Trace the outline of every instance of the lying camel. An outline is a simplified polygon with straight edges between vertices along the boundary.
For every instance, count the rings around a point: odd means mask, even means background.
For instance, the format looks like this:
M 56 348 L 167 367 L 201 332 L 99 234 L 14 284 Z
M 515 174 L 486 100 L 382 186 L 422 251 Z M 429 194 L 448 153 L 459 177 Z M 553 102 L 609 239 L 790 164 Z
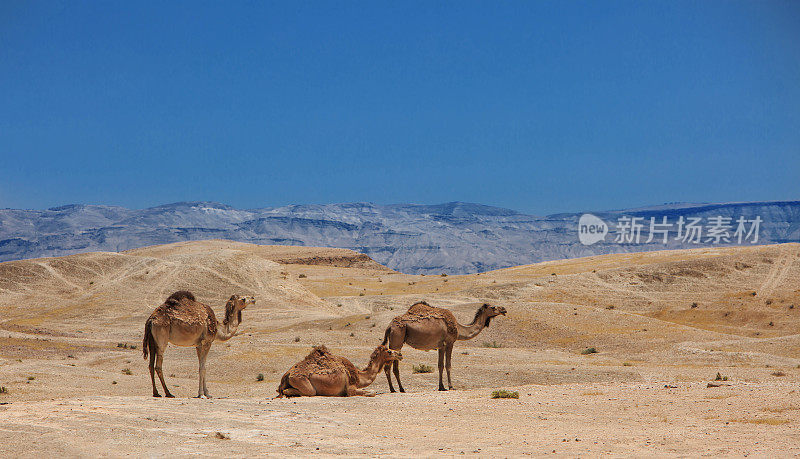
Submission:
M 386 330 L 383 345 L 387 345 L 391 349 L 400 351 L 405 343 L 419 350 L 426 350 L 438 349 L 439 391 L 445 390 L 442 379 L 444 367 L 447 371 L 448 389 L 453 389 L 450 376 L 452 349 L 455 341 L 472 339 L 488 326 L 493 317 L 506 314 L 506 308 L 484 304 L 477 310 L 472 323 L 465 326 L 458 323 L 452 312 L 447 309 L 432 307 L 423 301 L 413 304 L 405 314 L 394 318 Z M 398 383 L 400 392 L 405 392 L 399 378 L 399 365 L 396 360 L 393 364 L 393 371 Z M 385 371 L 390 391 L 395 392 L 391 378 L 389 365 L 385 365 Z
M 310 353 L 283 375 L 277 391 L 279 395 L 275 398 L 298 396 L 312 396 L 316 395 L 325 396 L 375 396 L 374 392 L 362 390 L 373 382 L 383 367 L 393 361 L 402 360 L 401 352 L 388 349 L 382 345 L 377 347 L 372 353 L 368 364 L 364 370 L 360 371 L 346 358 L 334 355 L 323 345 L 314 347 Z
M 157 372 L 166 397 L 173 398 L 166 385 L 162 370 L 163 354 L 169 342 L 179 346 L 196 346 L 199 363 L 199 379 L 198 398 L 210 398 L 206 385 L 206 371 L 205 362 L 212 343 L 217 339 L 225 341 L 233 337 L 241 321 L 242 312 L 248 305 L 255 304 L 255 298 L 232 295 L 225 306 L 225 316 L 223 322 L 218 322 L 212 309 L 196 300 L 193 294 L 187 291 L 178 291 L 169 296 L 161 306 L 157 307 L 146 322 L 143 341 L 143 352 L 145 360 L 150 355 L 149 368 L 154 397 L 160 397 L 155 384 L 154 371 Z

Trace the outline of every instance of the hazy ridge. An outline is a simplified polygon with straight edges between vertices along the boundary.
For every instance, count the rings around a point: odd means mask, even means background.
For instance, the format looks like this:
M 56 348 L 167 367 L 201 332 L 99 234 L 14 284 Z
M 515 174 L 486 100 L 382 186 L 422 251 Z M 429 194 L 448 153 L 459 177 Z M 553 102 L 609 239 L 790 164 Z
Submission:
M 621 216 L 642 217 L 646 223 L 652 216 L 659 220 L 665 216 L 673 223 L 680 217 L 729 217 L 734 221 L 741 216 L 762 219 L 758 244 L 800 242 L 800 201 L 772 202 L 712 204 L 668 204 L 637 209 L 594 212 L 612 227 L 604 242 L 585 247 L 578 241 L 577 224 L 581 213 L 567 213 L 544 216 L 527 215 L 503 208 L 459 202 L 435 205 L 351 203 L 320 205 L 299 205 L 245 210 L 214 202 L 183 202 L 137 210 L 103 205 L 70 205 L 43 210 L 0 210 L 0 261 L 63 255 L 93 251 L 118 251 L 158 244 L 219 238 L 251 243 L 339 247 L 358 251 L 393 269 L 410 273 L 471 273 L 542 261 L 615 253 L 702 247 L 710 244 L 685 243 L 671 237 L 669 243 L 614 244 L 616 220 Z M 645 224 L 642 241 L 648 237 Z

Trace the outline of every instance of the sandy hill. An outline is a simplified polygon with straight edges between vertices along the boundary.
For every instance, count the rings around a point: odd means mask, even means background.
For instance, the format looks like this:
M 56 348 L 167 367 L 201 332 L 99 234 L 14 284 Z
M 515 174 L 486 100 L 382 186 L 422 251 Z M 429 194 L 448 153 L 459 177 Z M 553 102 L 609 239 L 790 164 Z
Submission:
M 763 407 L 750 400 L 739 409 L 756 411 L 748 418 L 761 429 L 797 423 L 800 413 L 782 400 L 800 380 L 800 244 L 731 248 L 717 248 L 608 255 L 527 265 L 472 275 L 446 276 L 410 275 L 392 271 L 361 254 L 342 249 L 259 245 L 216 240 L 167 244 L 117 253 L 103 252 L 0 263 L 0 385 L 7 387 L 6 401 L 32 403 L 58 397 L 111 397 L 87 401 L 141 412 L 149 401 L 149 378 L 139 348 L 145 317 L 174 290 L 189 289 L 218 312 L 231 293 L 254 295 L 258 303 L 246 311 L 239 336 L 213 346 L 209 360 L 208 384 L 213 394 L 238 400 L 223 410 L 242 409 L 252 401 L 271 397 L 281 373 L 308 352 L 310 344 L 324 344 L 362 366 L 371 349 L 381 341 L 387 323 L 418 299 L 452 309 L 461 322 L 468 322 L 481 301 L 503 305 L 510 311 L 473 340 L 457 343 L 453 366 L 454 383 L 462 395 L 446 395 L 475 402 L 481 388 L 514 387 L 552 399 L 573 394 L 609 394 L 618 386 L 620 391 L 703 384 L 718 372 L 731 377 L 733 396 L 757 389 L 772 398 Z M 195 395 L 197 364 L 194 349 L 169 347 L 165 360 L 165 372 L 178 397 Z M 436 387 L 436 373 L 411 373 L 413 364 L 436 365 L 436 354 L 403 348 L 402 381 L 413 394 L 386 397 L 425 396 Z M 687 419 L 682 411 L 683 424 L 710 425 L 723 419 L 710 412 Z M 653 406 L 668 403 L 660 392 L 651 394 Z M 101 422 L 115 424 L 114 409 L 110 408 Z M 783 430 L 762 431 L 779 443 Z M 411 399 L 398 398 L 397 410 L 407 410 Z M 313 401 L 320 410 L 337 410 L 325 401 Z M 637 410 L 635 399 L 627 405 L 608 409 Z M 371 454 L 358 448 L 341 450 L 346 454 Z M 372 388 L 386 391 L 382 374 Z M 278 449 L 285 454 L 301 454 L 304 450 Z M 239 452 L 276 450 L 243 447 Z M 154 450 L 124 449 L 144 455 Z M 385 451 L 397 455 L 415 448 Z M 697 401 L 706 396 L 700 391 L 691 395 Z M 586 348 L 596 348 L 597 354 L 582 354 Z M 53 424 L 63 429 L 67 417 Z M 346 415 L 333 423 L 351 422 Z M 650 451 L 632 447 L 631 454 Z M 573 453 L 603 452 L 577 449 Z M 70 452 L 91 453 L 78 447 Z M 172 418 L 169 423 L 191 422 Z M 454 441 L 446 434 L 439 441 Z M 260 372 L 265 382 L 255 382 Z M 689 455 L 697 449 L 680 450 Z
M 295 278 L 289 278 L 281 265 L 294 263 L 327 264 L 331 266 L 349 266 L 384 272 L 388 270 L 365 256 L 348 250 L 303 247 L 265 246 L 214 240 L 210 241 L 170 244 L 139 249 L 118 253 L 102 252 L 0 263 L 0 307 L 3 311 L 2 324 L 16 329 L 35 328 L 42 332 L 58 334 L 99 331 L 113 339 L 130 336 L 144 318 L 173 291 L 181 289 L 191 290 L 204 301 L 218 309 L 231 294 L 255 295 L 258 299 L 258 308 L 250 313 L 250 320 L 267 328 L 304 319 L 341 314 L 331 303 L 311 293 Z

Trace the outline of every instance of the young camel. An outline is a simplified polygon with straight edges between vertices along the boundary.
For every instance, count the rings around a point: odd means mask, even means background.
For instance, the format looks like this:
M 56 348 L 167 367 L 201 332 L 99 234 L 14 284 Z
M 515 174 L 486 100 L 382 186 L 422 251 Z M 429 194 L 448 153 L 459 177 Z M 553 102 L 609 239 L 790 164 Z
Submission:
M 143 352 L 145 360 L 150 355 L 149 368 L 154 397 L 160 397 L 155 384 L 154 372 L 157 372 L 166 397 L 173 397 L 166 385 L 162 370 L 163 354 L 169 342 L 179 346 L 196 346 L 199 363 L 199 377 L 198 398 L 211 398 L 206 387 L 206 359 L 211 346 L 215 339 L 225 341 L 233 337 L 241 321 L 242 310 L 256 301 L 253 297 L 231 296 L 225 307 L 225 316 L 223 322 L 219 323 L 212 309 L 206 305 L 196 301 L 194 295 L 187 291 L 179 291 L 172 294 L 161 306 L 157 307 L 146 322 L 143 341 Z
M 384 366 L 402 359 L 401 353 L 379 345 L 372 353 L 368 364 L 364 370 L 360 371 L 347 359 L 330 353 L 324 345 L 314 347 L 310 353 L 283 375 L 277 391 L 279 395 L 275 398 L 298 396 L 375 396 L 374 392 L 362 390 L 373 382 Z
M 432 307 L 423 301 L 413 304 L 405 314 L 394 318 L 386 330 L 383 345 L 388 345 L 389 349 L 400 350 L 405 343 L 419 350 L 426 350 L 438 349 L 439 391 L 446 390 L 442 382 L 443 368 L 447 370 L 448 389 L 453 389 L 450 374 L 453 346 L 456 340 L 469 340 L 478 335 L 484 328 L 489 326 L 490 321 L 493 317 L 506 314 L 506 308 L 484 304 L 477 310 L 473 320 L 470 324 L 465 326 L 458 323 L 452 312 L 447 309 Z M 399 387 L 400 392 L 405 392 L 400 380 L 398 362 L 393 362 L 393 371 Z M 389 365 L 385 365 L 385 371 L 390 391 L 395 392 L 392 382 Z

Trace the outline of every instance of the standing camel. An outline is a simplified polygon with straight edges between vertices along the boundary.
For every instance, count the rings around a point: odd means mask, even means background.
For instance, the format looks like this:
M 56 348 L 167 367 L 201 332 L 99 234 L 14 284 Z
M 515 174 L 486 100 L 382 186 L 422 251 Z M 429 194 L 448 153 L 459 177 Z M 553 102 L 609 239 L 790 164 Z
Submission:
M 384 366 L 402 359 L 400 351 L 391 350 L 382 345 L 377 347 L 370 356 L 370 360 L 364 370 L 360 371 L 347 359 L 330 353 L 326 346 L 316 346 L 304 359 L 293 366 L 283 376 L 277 390 L 279 394 L 276 398 L 296 396 L 312 396 L 316 395 L 327 396 L 375 396 L 374 392 L 366 391 L 362 389 L 371 384 Z
M 178 291 L 169 296 L 163 304 L 155 309 L 145 324 L 143 343 L 143 352 L 145 360 L 150 355 L 149 368 L 154 397 L 160 397 L 155 384 L 154 371 L 157 372 L 166 397 L 173 398 L 166 385 L 162 370 L 163 354 L 169 342 L 179 346 L 196 346 L 199 363 L 199 379 L 198 398 L 210 398 L 206 385 L 206 359 L 211 346 L 215 339 L 225 341 L 234 336 L 241 321 L 241 313 L 248 305 L 255 304 L 254 297 L 231 296 L 226 304 L 224 320 L 219 324 L 212 309 L 208 306 L 197 301 L 192 293 L 185 291 Z
M 413 304 L 406 313 L 394 318 L 385 332 L 384 340 L 382 344 L 399 351 L 405 343 L 419 350 L 426 350 L 438 349 L 439 391 L 446 390 L 442 382 L 443 368 L 447 370 L 448 389 L 453 389 L 450 375 L 452 350 L 455 341 L 472 339 L 488 326 L 493 317 L 506 314 L 506 308 L 484 304 L 476 311 L 473 321 L 465 326 L 458 323 L 452 312 L 447 309 L 432 307 L 423 301 Z M 398 383 L 400 392 L 405 392 L 400 380 L 398 361 L 394 361 L 393 366 L 393 371 Z M 389 365 L 385 365 L 385 371 L 390 391 L 395 392 L 392 382 Z

